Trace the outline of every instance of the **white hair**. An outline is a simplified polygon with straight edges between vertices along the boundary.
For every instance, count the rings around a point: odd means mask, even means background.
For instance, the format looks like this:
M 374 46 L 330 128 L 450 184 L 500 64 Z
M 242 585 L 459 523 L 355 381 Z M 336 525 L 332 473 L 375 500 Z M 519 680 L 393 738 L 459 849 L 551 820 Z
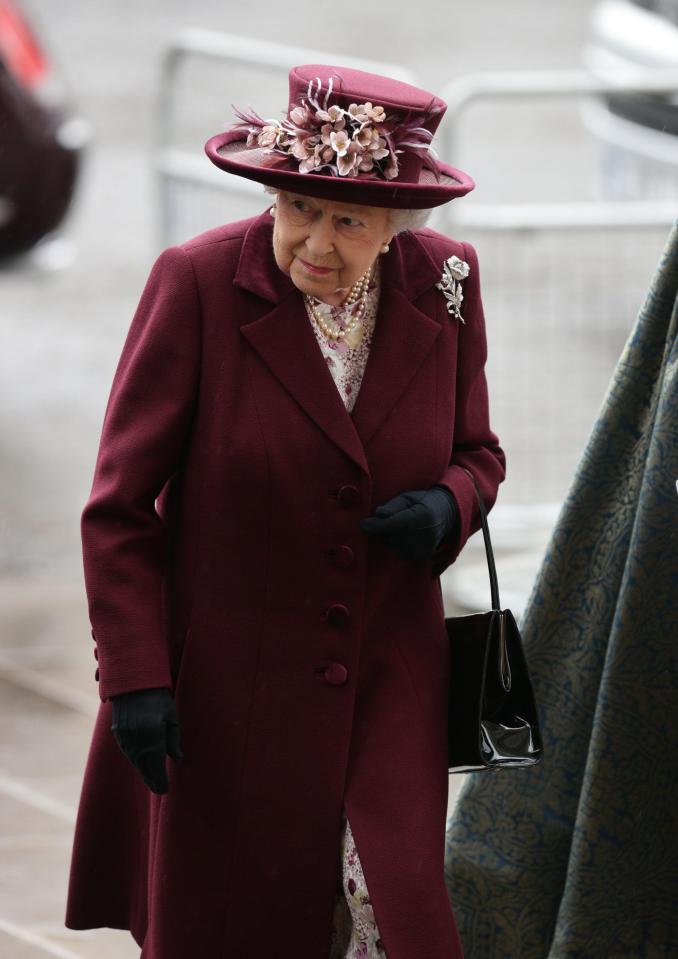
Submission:
M 398 209 L 392 208 L 389 210 L 390 218 L 390 225 L 395 234 L 408 230 L 414 230 L 423 228 L 428 221 L 433 211 L 432 209 Z
M 424 227 L 433 211 L 432 209 L 401 209 L 389 208 L 389 224 L 394 234 L 410 230 L 420 229 Z M 278 195 L 279 189 L 268 185 L 264 185 L 264 192 L 268 194 Z

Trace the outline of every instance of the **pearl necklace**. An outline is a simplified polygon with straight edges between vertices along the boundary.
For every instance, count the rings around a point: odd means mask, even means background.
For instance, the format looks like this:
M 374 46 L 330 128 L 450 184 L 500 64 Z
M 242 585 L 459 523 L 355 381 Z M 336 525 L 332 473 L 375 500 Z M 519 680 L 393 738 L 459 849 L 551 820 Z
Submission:
M 359 308 L 344 329 L 334 328 L 325 322 L 316 309 L 313 297 L 304 294 L 305 301 L 318 325 L 325 335 L 333 339 L 343 339 L 351 332 L 362 318 L 365 310 L 367 294 L 372 272 L 370 268 L 352 287 L 343 306 L 350 306 L 359 301 Z

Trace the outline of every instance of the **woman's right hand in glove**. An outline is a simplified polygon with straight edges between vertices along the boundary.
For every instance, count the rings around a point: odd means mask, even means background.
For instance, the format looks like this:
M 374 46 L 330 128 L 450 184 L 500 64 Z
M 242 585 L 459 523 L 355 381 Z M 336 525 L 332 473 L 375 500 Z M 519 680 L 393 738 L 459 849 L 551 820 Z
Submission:
M 119 694 L 112 697 L 112 731 L 121 750 L 140 773 L 148 787 L 155 793 L 167 793 L 169 788 L 165 764 L 166 754 L 177 761 L 183 759 L 179 739 L 179 727 L 174 700 L 169 688 L 150 688 Z

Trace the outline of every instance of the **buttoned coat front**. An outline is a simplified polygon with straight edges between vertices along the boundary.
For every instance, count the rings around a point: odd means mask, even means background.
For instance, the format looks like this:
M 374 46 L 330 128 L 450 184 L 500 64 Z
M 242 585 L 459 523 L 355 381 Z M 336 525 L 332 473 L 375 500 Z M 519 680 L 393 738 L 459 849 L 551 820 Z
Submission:
M 86 766 L 73 844 L 66 922 L 73 929 L 107 926 L 131 930 L 146 959 L 326 959 L 329 953 L 342 805 L 347 809 L 387 959 L 451 959 L 462 955 L 443 874 L 447 790 L 447 694 L 450 660 L 439 577 L 480 524 L 470 468 L 491 508 L 504 475 L 504 454 L 489 423 L 485 331 L 475 248 L 427 229 L 396 235 L 382 261 L 382 286 L 374 337 L 357 401 L 349 415 L 324 361 L 298 290 L 274 262 L 271 218 L 266 214 L 210 231 L 161 253 L 153 266 L 122 351 L 107 405 L 91 494 L 82 515 L 84 568 L 101 701 Z M 111 731 L 111 695 L 164 685 L 174 692 L 185 760 L 168 760 L 169 792 L 154 795 L 119 749 Z M 406 563 L 358 523 L 399 492 L 443 483 L 459 504 L 460 531 L 426 562 Z M 469 262 L 460 324 L 437 287 L 445 259 L 453 254 Z

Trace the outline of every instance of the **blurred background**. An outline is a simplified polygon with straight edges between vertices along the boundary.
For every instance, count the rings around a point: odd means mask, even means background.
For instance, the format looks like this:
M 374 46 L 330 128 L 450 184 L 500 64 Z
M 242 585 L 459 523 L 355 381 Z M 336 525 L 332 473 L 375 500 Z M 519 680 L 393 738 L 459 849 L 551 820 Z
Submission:
M 523 609 L 555 520 L 678 208 L 678 0 L 575 0 L 559 5 L 529 0 L 481 0 L 474 4 L 436 0 L 415 12 L 403 3 L 368 6 L 357 1 L 242 5 L 236 14 L 212 0 L 130 2 L 67 0 L 0 0 L 0 478 L 0 726 L 0 957 L 138 957 L 129 933 L 106 930 L 72 932 L 62 926 L 73 823 L 92 724 L 99 703 L 80 557 L 79 517 L 89 492 L 104 409 L 120 350 L 151 264 L 162 248 L 217 224 L 259 212 L 268 204 L 260 187 L 214 169 L 202 152 L 205 140 L 232 121 L 231 103 L 277 117 L 287 102 L 287 70 L 295 63 L 316 61 L 359 66 L 402 78 L 442 95 L 450 105 L 437 139 L 440 157 L 472 174 L 477 190 L 437 211 L 430 226 L 473 243 L 478 251 L 489 343 L 488 376 L 493 425 L 507 454 L 508 474 L 490 518 L 503 605 Z M 481 537 L 474 536 L 443 582 L 448 613 L 488 607 L 489 591 Z M 451 777 L 451 810 L 461 777 Z

